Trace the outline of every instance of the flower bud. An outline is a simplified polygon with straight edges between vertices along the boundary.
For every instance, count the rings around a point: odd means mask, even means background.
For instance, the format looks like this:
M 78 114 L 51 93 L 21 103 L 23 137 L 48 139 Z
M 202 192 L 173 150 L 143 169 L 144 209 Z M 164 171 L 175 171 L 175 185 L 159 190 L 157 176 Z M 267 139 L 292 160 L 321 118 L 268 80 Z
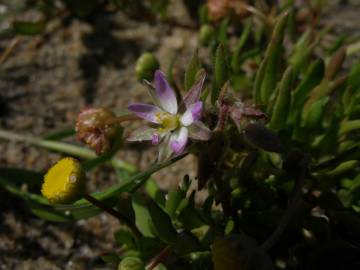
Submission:
M 57 203 L 62 204 L 71 203 L 81 198 L 85 191 L 85 174 L 82 168 L 80 163 L 76 160 L 72 158 L 66 157 L 59 161 L 49 169 L 45 176 L 41 191 L 42 195 L 47 198 L 50 203 Z
M 206 24 L 207 25 L 203 25 L 200 30 L 199 37 L 200 42 L 203 46 L 207 46 L 211 43 L 210 42 L 214 35 L 214 29 L 212 25 Z
M 140 81 L 144 80 L 152 81 L 155 71 L 160 68 L 158 67 L 160 66 L 158 61 L 154 55 L 151 53 L 147 52 L 143 54 L 142 54 L 138 60 L 137 61 L 135 69 L 137 79 Z
M 115 115 L 110 111 L 104 108 L 90 108 L 82 111 L 78 116 L 76 126 L 76 131 L 78 139 L 88 145 L 95 150 L 98 155 L 110 150 L 113 142 L 116 135 L 116 127 L 114 124 Z
M 127 257 L 123 259 L 118 266 L 118 270 L 145 270 L 145 268 L 144 264 L 140 258 L 134 257 Z

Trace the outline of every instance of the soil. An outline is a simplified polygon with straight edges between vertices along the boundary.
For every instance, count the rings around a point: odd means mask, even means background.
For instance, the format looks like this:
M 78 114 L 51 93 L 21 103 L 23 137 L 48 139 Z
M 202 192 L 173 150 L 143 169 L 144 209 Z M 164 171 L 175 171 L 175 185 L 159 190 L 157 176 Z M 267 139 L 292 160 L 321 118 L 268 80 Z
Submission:
M 128 103 L 132 101 L 148 101 L 145 86 L 136 81 L 134 71 L 135 60 L 145 51 L 153 51 L 160 61 L 162 70 L 166 70 L 173 58 L 177 55 L 176 67 L 180 69 L 188 62 L 197 44 L 197 36 L 194 30 L 170 26 L 166 24 L 151 24 L 133 20 L 120 13 L 110 14 L 98 14 L 92 20 L 93 29 L 88 23 L 76 19 L 65 22 L 55 19 L 50 22 L 45 35 L 29 38 L 21 37 L 19 43 L 5 63 L 0 66 L 0 128 L 34 136 L 42 136 L 56 130 L 73 127 L 77 115 L 84 107 L 97 106 L 107 107 L 118 113 L 125 111 Z M 43 221 L 30 214 L 24 202 L 0 189 L 0 269 L 115 269 L 103 262 L 100 257 L 104 252 L 116 251 L 112 235 L 119 225 L 117 221 L 107 214 L 79 221 L 74 224 L 60 224 Z M 0 165 L 44 171 L 60 158 L 59 154 L 15 142 L 0 141 Z M 344 33 L 360 38 L 360 23 L 358 17 L 360 6 L 356 0 L 349 6 L 330 6 L 323 22 L 335 24 L 335 33 Z M 163 189 L 176 185 L 185 171 L 195 172 L 194 159 L 189 156 L 177 164 L 154 175 Z M 156 150 L 152 148 L 145 151 L 132 147 L 119 152 L 119 157 L 144 169 L 153 162 Z M 115 180 L 108 168 L 102 168 L 92 172 L 88 186 L 90 191 L 104 188 L 112 184 Z M 5 32 L 10 20 L 19 15 L 11 9 L 18 1 L 8 0 L 0 3 L 0 21 L 0 33 Z M 184 23 L 192 23 L 180 1 L 173 1 L 170 15 Z M 0 36 L 0 52 L 6 49 L 15 37 L 7 34 Z M 77 143 L 75 138 L 69 138 L 70 142 Z M 25 14 L 30 17 L 37 15 Z

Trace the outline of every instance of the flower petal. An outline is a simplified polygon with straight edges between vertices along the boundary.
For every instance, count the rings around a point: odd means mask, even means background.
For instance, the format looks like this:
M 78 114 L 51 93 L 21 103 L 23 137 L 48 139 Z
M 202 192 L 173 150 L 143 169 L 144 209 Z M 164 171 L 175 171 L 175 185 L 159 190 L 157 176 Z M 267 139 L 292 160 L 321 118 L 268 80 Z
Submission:
M 148 92 L 153 102 L 157 107 L 161 107 L 160 103 L 157 96 L 157 93 L 154 86 L 153 85 L 153 84 L 146 80 L 143 80 L 143 83 L 147 86 Z
M 212 133 L 210 129 L 202 122 L 201 121 L 197 121 L 188 127 L 189 135 L 190 138 L 195 140 L 199 140 L 206 141 L 210 139 Z
M 200 79 L 192 86 L 183 99 L 183 102 L 187 108 L 192 104 L 196 103 L 200 98 L 204 82 L 206 77 L 206 73 L 204 72 L 202 72 L 200 76 Z
M 129 141 L 137 141 L 152 140 L 153 138 L 153 134 L 156 134 L 157 129 L 146 127 L 142 127 L 132 132 L 127 139 Z
M 181 129 L 171 135 L 170 142 L 169 141 L 171 149 L 177 154 L 181 154 L 184 150 L 188 140 L 188 130 L 186 127 L 182 127 Z
M 192 124 L 195 121 L 199 120 L 201 117 L 202 109 L 202 105 L 203 105 L 201 101 L 197 101 L 196 103 L 190 105 L 186 111 L 182 116 L 181 118 L 181 122 L 184 126 L 188 126 Z
M 155 77 L 154 81 L 159 103 L 164 110 L 172 114 L 176 114 L 178 110 L 178 108 L 176 96 L 174 92 L 168 83 L 166 79 L 164 74 L 159 70 L 158 69 L 155 73 Z
M 152 136 L 152 145 L 156 145 L 160 143 L 161 137 L 162 136 L 158 133 L 154 133 Z
M 135 104 L 131 104 L 128 106 L 128 110 L 134 113 L 141 118 L 154 123 L 158 123 L 156 116 L 157 112 L 158 113 L 163 111 L 158 107 L 153 105 L 137 103 L 133 103 Z
M 158 162 L 162 162 L 170 158 L 170 157 L 173 152 L 173 151 L 171 148 L 169 143 L 171 135 L 172 134 L 168 133 L 167 134 L 164 139 L 163 143 L 160 145 L 159 150 L 158 158 Z

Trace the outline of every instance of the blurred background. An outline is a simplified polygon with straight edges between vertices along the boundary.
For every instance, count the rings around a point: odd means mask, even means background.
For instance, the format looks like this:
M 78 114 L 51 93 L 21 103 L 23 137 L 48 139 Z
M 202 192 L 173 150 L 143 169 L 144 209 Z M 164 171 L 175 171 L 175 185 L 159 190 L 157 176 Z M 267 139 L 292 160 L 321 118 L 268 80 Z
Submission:
M 83 108 L 102 106 L 119 113 L 126 111 L 127 104 L 132 101 L 148 101 L 144 86 L 137 81 L 135 74 L 135 62 L 141 54 L 147 51 L 153 52 L 160 62 L 161 69 L 167 70 L 176 56 L 175 69 L 183 70 L 198 45 L 198 23 L 196 7 L 206 1 L 173 0 L 166 4 L 166 20 L 153 15 L 153 9 L 159 14 L 163 13 L 162 6 L 141 5 L 137 6 L 123 5 L 119 9 L 120 1 L 48 1 L 0 0 L 0 128 L 38 137 L 60 129 L 73 128 L 77 115 Z M 101 253 L 114 249 L 113 236 L 117 223 L 113 218 L 105 214 L 73 224 L 53 224 L 34 217 L 28 212 L 24 203 L 0 188 L 0 269 L 111 269 L 100 259 Z M 360 37 L 360 1 L 329 1 L 319 24 L 332 26 L 330 39 L 346 34 L 357 41 Z M 44 171 L 60 157 L 56 154 L 15 142 L 0 141 L 0 166 L 13 166 Z M 172 178 L 184 169 L 195 168 L 190 156 L 175 165 L 155 175 L 164 188 L 177 184 Z M 156 150 L 141 151 L 134 147 L 120 153 L 120 157 L 143 168 L 152 162 Z M 109 186 L 114 180 L 109 172 L 104 168 L 94 172 L 89 183 L 89 189 Z M 206 55 L 205 47 L 198 53 Z

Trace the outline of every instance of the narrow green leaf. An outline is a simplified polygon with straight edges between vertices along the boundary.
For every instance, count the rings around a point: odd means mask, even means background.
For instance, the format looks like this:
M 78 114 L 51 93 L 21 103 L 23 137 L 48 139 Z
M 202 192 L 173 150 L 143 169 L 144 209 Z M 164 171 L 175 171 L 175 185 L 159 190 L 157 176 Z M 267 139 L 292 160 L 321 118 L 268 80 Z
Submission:
M 120 168 L 113 166 L 119 183 L 122 182 L 128 181 L 130 179 L 131 175 L 131 171 L 123 169 L 124 168 Z
M 98 156 L 92 151 L 86 148 L 77 145 L 50 140 L 46 140 L 30 136 L 23 135 L 13 132 L 0 129 L 0 139 L 10 140 L 17 141 L 44 148 L 53 151 L 80 158 L 89 159 L 96 159 Z M 121 160 L 116 159 L 112 159 L 111 164 L 116 167 L 125 169 L 135 173 L 136 167 L 132 165 Z
M 345 61 L 346 55 L 346 51 L 344 47 L 339 49 L 338 49 L 331 58 L 326 68 L 325 75 L 325 79 L 330 81 L 330 80 L 334 79 L 334 78 L 339 71 L 342 66 L 343 62 Z
M 207 224 L 195 207 L 191 204 L 187 204 L 187 206 L 182 209 L 179 215 L 179 219 L 183 225 L 183 226 L 189 230 L 200 227 Z
M 340 144 L 336 143 L 337 144 L 333 144 L 338 140 L 337 134 L 339 129 L 339 122 L 338 124 L 337 121 L 328 127 L 326 127 L 326 131 L 325 133 L 315 137 L 313 133 L 312 134 L 307 131 L 308 130 L 304 131 L 305 135 L 303 135 L 303 141 L 310 140 L 312 141 L 311 146 L 312 150 L 316 152 L 316 156 L 324 156 L 333 155 L 340 152 L 337 150 L 340 148 Z M 305 130 L 305 128 L 302 129 Z
M 313 171 L 328 170 L 332 169 L 336 167 L 340 164 L 345 161 L 358 159 L 360 156 L 360 146 L 355 145 L 340 153 L 334 157 L 323 161 L 316 165 L 312 170 Z
M 43 139 L 48 140 L 60 140 L 65 138 L 71 136 L 75 135 L 76 133 L 74 129 L 75 128 L 69 128 L 67 129 L 63 129 L 58 131 L 52 132 L 44 136 L 43 135 Z
M 145 189 L 148 195 L 157 203 L 162 206 L 164 206 L 165 202 L 165 193 L 159 189 L 158 184 L 152 179 L 151 179 L 147 181 L 145 185 Z
M 209 21 L 208 8 L 206 4 L 205 4 L 201 5 L 201 6 L 198 11 L 199 12 L 199 16 L 201 25 L 209 23 Z
M 66 214 L 62 212 L 47 206 L 38 204 L 33 202 L 29 201 L 28 205 L 30 208 L 31 212 L 40 218 L 48 221 L 55 222 L 68 222 L 73 221 L 72 217 L 67 215 Z
M 357 63 L 352 66 L 349 76 L 348 82 L 348 86 L 350 86 L 354 91 L 360 90 L 360 61 L 357 62 Z
M 310 58 L 312 52 L 314 48 L 317 43 L 315 42 L 311 44 L 310 45 L 311 37 L 311 31 L 309 30 L 308 29 L 298 41 L 289 60 L 289 62 L 292 66 L 295 74 L 296 74 L 303 70 L 303 69 Z
M 239 59 L 239 62 L 242 63 L 245 61 L 249 59 L 253 59 L 258 56 L 260 56 L 261 52 L 261 49 L 259 48 L 254 48 L 247 50 L 242 53 Z M 251 79 L 249 78 L 248 78 L 246 79 Z
M 246 21 L 241 35 L 237 43 L 233 55 L 232 53 L 231 65 L 233 70 L 238 71 L 239 71 L 241 67 L 241 63 L 240 58 L 241 60 L 241 55 L 243 52 L 243 50 L 247 41 L 248 41 L 251 32 L 252 26 L 252 22 L 250 19 Z
M 358 130 L 360 129 L 360 120 L 349 120 L 341 123 L 339 132 L 339 136 L 343 136 L 353 131 Z
M 114 233 L 114 237 L 116 241 L 116 242 L 120 247 L 125 246 L 129 249 L 135 248 L 136 247 L 135 240 L 134 236 L 130 230 L 126 228 L 120 228 Z
M 326 106 L 329 100 L 329 97 L 324 97 L 320 99 L 313 103 L 308 112 L 305 114 L 304 119 L 304 125 L 307 130 L 310 131 L 316 130 L 322 127 L 323 115 Z
M 16 182 L 12 181 L 12 180 L 0 175 L 0 186 L 1 186 L 6 190 L 11 193 L 22 198 L 22 199 L 32 201 L 36 203 L 47 205 L 49 205 L 49 204 L 45 198 L 37 194 L 25 191 L 26 190 L 21 189 L 21 185 L 16 185 Z
M 228 57 L 228 53 L 227 49 L 224 44 L 220 44 L 217 48 L 215 53 L 214 76 L 215 81 L 211 97 L 212 103 L 214 103 L 217 99 L 220 92 L 220 90 L 227 80 L 228 80 L 229 76 L 228 63 L 227 59 Z
M 360 110 L 359 106 L 360 102 L 360 62 L 359 62 L 355 64 L 354 64 L 350 72 L 348 81 L 347 82 L 347 87 L 343 94 L 342 98 L 342 102 L 344 109 L 344 111 L 345 115 L 351 118 L 352 117 L 358 118 Z
M 132 206 L 132 195 L 126 192 L 125 192 L 114 198 L 115 202 L 115 206 L 117 211 L 120 212 L 125 219 L 129 221 L 135 221 L 135 214 L 134 210 Z
M 155 237 L 151 228 L 151 216 L 149 211 L 147 207 L 147 203 L 143 196 L 140 195 L 142 194 L 134 194 L 132 198 L 132 203 L 135 214 L 135 216 L 136 224 L 138 228 L 145 237 Z
M 211 42 L 213 42 L 214 37 L 215 33 L 215 30 L 213 26 L 209 24 L 205 24 L 201 26 L 200 30 L 198 35 L 200 44 L 203 46 L 209 46 Z
M 214 198 L 213 196 L 209 196 L 205 201 L 202 206 L 202 210 L 203 216 L 204 216 L 208 219 L 210 219 L 211 218 L 212 208 L 214 202 Z
M 302 112 L 302 108 L 308 96 L 312 89 L 318 85 L 322 81 L 324 74 L 325 69 L 324 62 L 320 59 L 315 62 L 311 64 L 297 88 L 293 91 L 291 108 L 289 118 L 289 123 L 294 123 L 298 115 Z
M 185 73 L 184 82 L 185 90 L 188 90 L 195 84 L 196 80 L 196 76 L 198 72 L 201 68 L 201 64 L 200 60 L 198 56 L 198 51 L 196 50 L 193 55 L 191 60 L 186 69 Z
M 285 72 L 280 83 L 278 96 L 277 96 L 273 111 L 271 118 L 270 127 L 275 130 L 279 130 L 285 127 L 290 107 L 291 99 L 291 88 L 294 76 L 293 77 L 293 72 L 290 66 Z
M 61 142 L 49 140 L 46 140 L 29 136 L 23 135 L 13 132 L 5 130 L 0 130 L 0 137 L 1 139 L 18 141 L 26 143 L 40 147 L 57 152 L 64 153 L 68 155 L 72 155 L 81 158 L 93 158 L 97 155 L 92 151 L 88 149 L 79 146 Z
M 295 8 L 292 3 L 290 5 L 285 8 L 288 9 L 289 7 L 289 14 L 287 26 L 288 31 L 287 31 L 292 40 L 296 37 L 297 33 L 297 28 L 296 30 L 297 24 L 297 12 Z M 294 2 L 292 0 L 288 2 Z M 280 9 L 283 10 L 285 9 Z
M 344 46 L 348 35 L 346 34 L 340 34 L 340 36 L 336 37 L 335 41 L 332 42 L 331 46 L 327 50 L 329 54 L 333 54 L 334 53 L 343 46 Z
M 261 87 L 265 74 L 267 63 L 267 58 L 265 57 L 260 64 L 260 65 L 256 73 L 253 91 L 254 100 L 257 105 L 263 105 L 261 99 Z
M 151 202 L 149 206 L 149 210 L 152 221 L 154 225 L 154 229 L 158 237 L 164 242 L 168 244 L 171 244 L 175 242 L 177 238 L 177 233 L 174 227 L 173 226 L 170 218 L 165 211 L 162 210 L 155 202 Z
M 227 17 L 221 21 L 221 22 L 218 28 L 218 34 L 217 32 L 218 42 L 221 43 L 226 44 L 228 40 L 228 33 L 227 35 L 230 19 Z
M 179 189 L 173 189 L 169 191 L 166 202 L 165 207 L 166 211 L 172 219 L 174 217 L 177 209 L 182 200 L 186 197 L 186 193 L 183 190 Z
M 326 176 L 329 177 L 338 177 L 342 175 L 350 172 L 357 168 L 359 168 L 360 162 L 360 161 L 356 160 L 348 160 L 350 161 L 346 161 L 338 165 L 337 167 L 330 171 L 325 173 Z
M 289 13 L 283 13 L 279 18 L 275 26 L 270 43 L 267 48 L 265 55 L 265 58 L 267 58 L 267 62 L 264 76 L 262 80 L 260 97 L 263 104 L 266 104 L 275 88 L 278 78 L 279 66 L 282 52 L 283 48 L 283 42 L 288 14 Z

